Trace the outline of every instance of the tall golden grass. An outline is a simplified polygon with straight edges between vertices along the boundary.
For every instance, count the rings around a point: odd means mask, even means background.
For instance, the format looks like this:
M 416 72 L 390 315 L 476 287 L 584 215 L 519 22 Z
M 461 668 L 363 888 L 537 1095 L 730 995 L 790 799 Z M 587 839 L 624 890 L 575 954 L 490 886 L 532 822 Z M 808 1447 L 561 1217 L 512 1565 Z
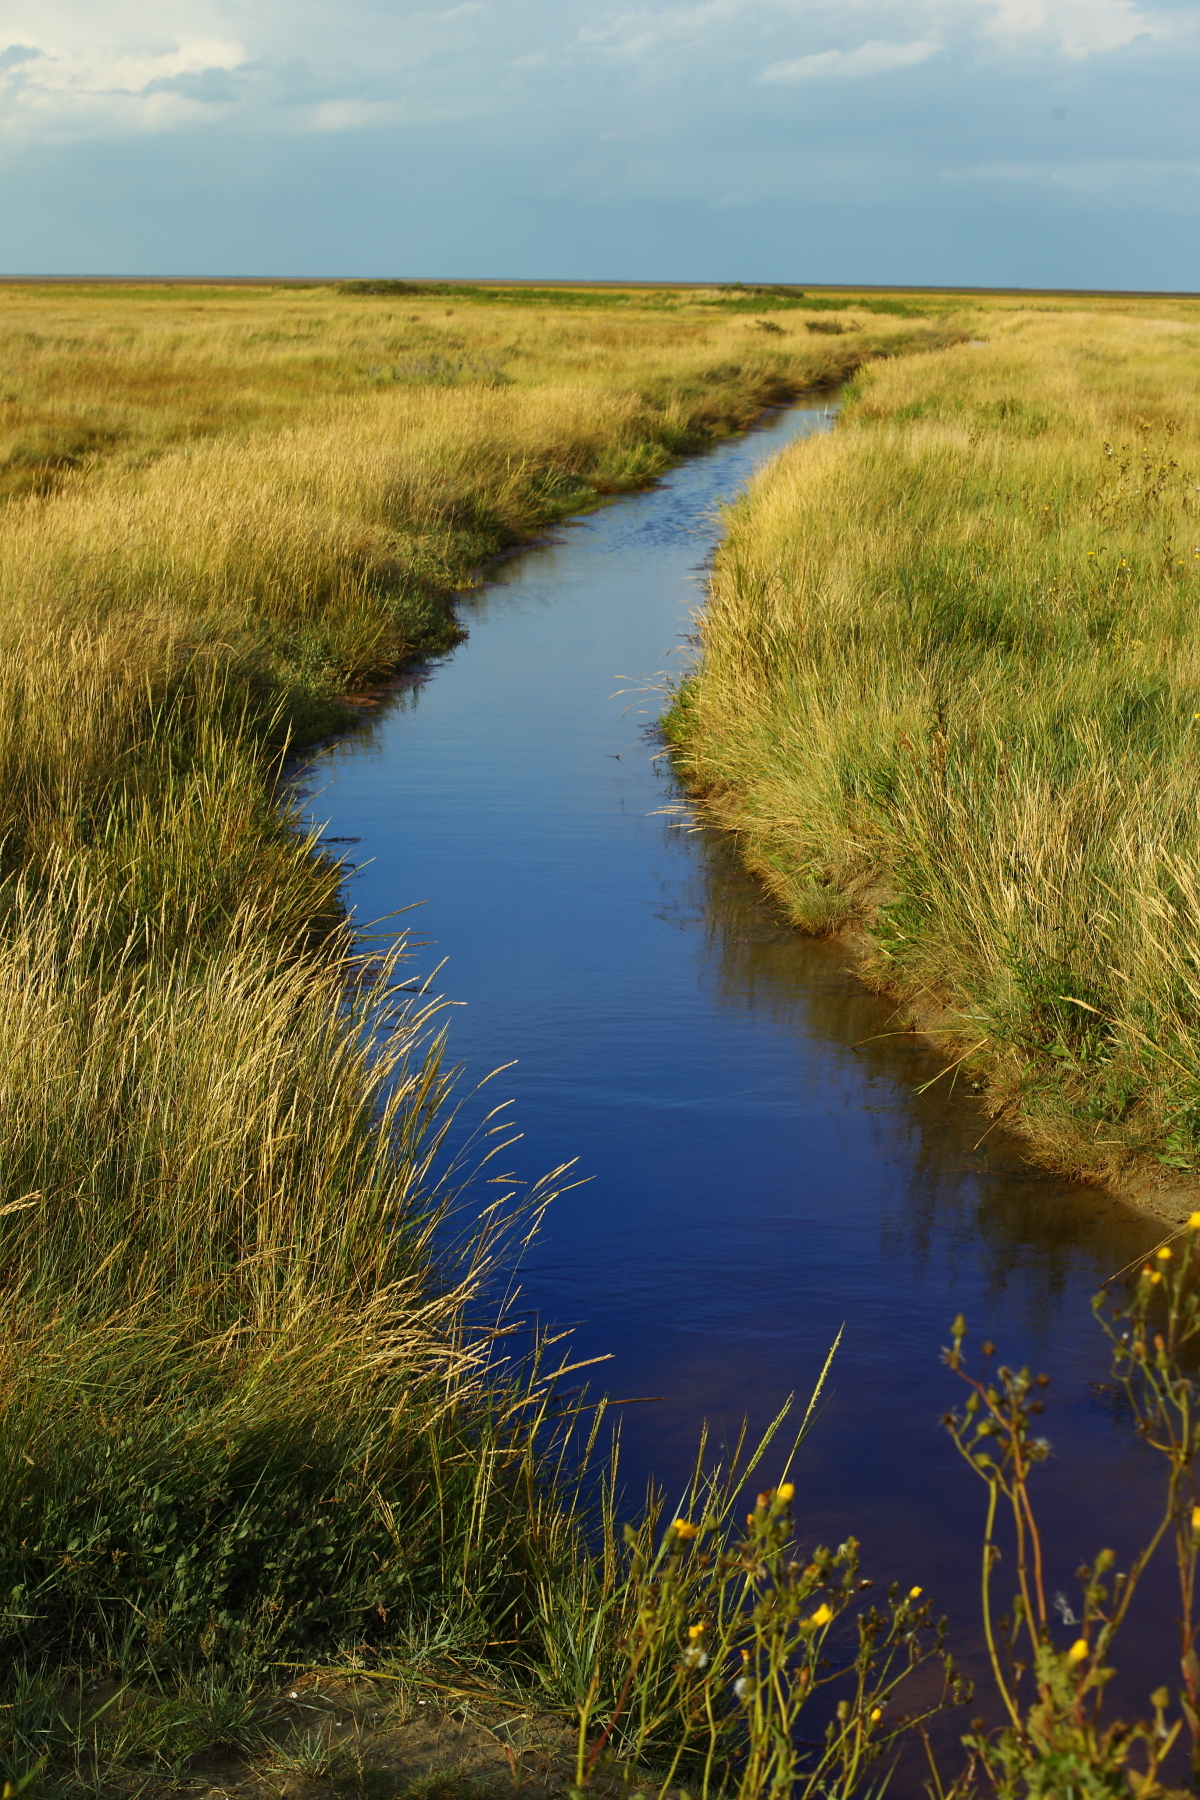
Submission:
M 278 1658 L 425 1632 L 473 1653 L 500 1639 L 528 1661 L 545 1623 L 545 1587 L 579 1566 L 578 1490 L 553 1476 L 562 1441 L 544 1363 L 508 1363 L 491 1288 L 510 1233 L 546 1193 L 497 1208 L 472 1194 L 457 1228 L 449 1222 L 464 1175 L 441 1152 L 455 1103 L 435 1016 L 421 998 L 401 1001 L 396 958 L 366 962 L 341 919 L 338 873 L 274 792 L 282 747 L 335 726 L 345 691 L 455 639 L 452 594 L 489 555 L 608 493 L 649 480 L 678 452 L 747 422 L 758 408 L 894 345 L 944 337 L 946 321 L 883 317 L 866 330 L 813 343 L 785 310 L 770 333 L 722 303 L 666 307 L 626 294 L 601 307 L 260 291 L 27 289 L 0 296 L 5 398 L 0 447 L 0 936 L 0 1594 L 4 1654 L 103 1672 L 221 1668 L 248 1682 Z
M 15 1668 L 0 1715 L 0 1767 L 23 1778 L 52 1751 L 90 1794 L 123 1762 L 175 1773 L 213 1742 L 266 1756 L 254 1688 L 299 1658 L 441 1662 L 499 1675 L 578 1719 L 577 1785 L 616 1774 L 648 1791 L 857 1794 L 920 1718 L 887 1709 L 909 1669 L 938 1656 L 951 1699 L 962 1692 L 920 1590 L 863 1614 L 855 1544 L 794 1559 L 788 1483 L 761 1494 L 743 1535 L 732 1522 L 764 1447 L 695 1474 L 681 1519 L 667 1526 L 660 1494 L 622 1540 L 613 1479 L 593 1478 L 576 1408 L 558 1389 L 551 1345 L 521 1357 L 495 1290 L 557 1182 L 484 1205 L 445 1150 L 456 1099 L 435 1003 L 403 992 L 403 951 L 364 956 L 339 910 L 338 874 L 272 790 L 281 746 L 336 722 L 339 693 L 454 636 L 449 594 L 485 556 L 752 417 L 758 407 L 882 357 L 963 337 L 955 303 L 801 304 L 781 295 L 470 297 L 28 290 L 4 294 L 8 431 L 0 450 L 0 1290 L 0 1639 Z M 1023 1056 L 1062 1113 L 1138 1078 L 1130 1103 L 1105 1101 L 1128 1143 L 1166 1125 L 1189 1156 L 1191 1073 L 1200 904 L 1194 837 L 1191 520 L 1191 347 L 1186 323 L 1024 319 L 996 315 L 993 346 L 945 351 L 868 376 L 843 433 L 789 457 L 737 512 L 718 574 L 703 663 L 672 720 L 689 767 L 807 922 L 869 915 L 890 978 L 955 994 L 961 1016 L 988 1006 L 998 1071 Z M 1104 1634 L 1086 1660 L 1045 1650 L 1036 1707 L 947 1791 L 973 1793 L 976 1764 L 1034 1771 L 1051 1736 L 1079 1782 L 1120 1780 L 1130 1743 L 1146 1744 L 1153 1775 L 1165 1736 L 1154 1725 L 1099 1740 L 1078 1709 L 1106 1677 Z M 1192 1392 L 1176 1365 L 1191 1314 L 1153 1406 L 1126 1371 L 1131 1405 L 1155 1427 Z M 1026 1372 L 999 1413 L 1002 1474 L 1025 1454 Z M 798 1736 L 800 1708 L 831 1681 L 824 1745 Z M 1167 1501 L 1190 1570 L 1196 1551 L 1179 1476 Z M 1140 1343 L 1159 1274 L 1145 1271 L 1131 1318 Z M 479 1121 L 478 1158 L 503 1153 L 502 1118 Z M 94 1675 L 121 1685 L 92 1709 Z M 859 1636 L 828 1645 L 846 1612 Z
M 695 302 L 668 309 L 628 295 L 601 309 L 447 305 L 444 297 L 340 296 L 325 288 L 296 294 L 9 290 L 0 346 L 9 387 L 0 437 L 0 488 L 14 497 L 0 521 L 0 641 L 41 640 L 47 630 L 125 629 L 150 671 L 202 654 L 289 695 L 294 723 L 327 697 L 453 637 L 446 597 L 486 556 L 605 494 L 648 481 L 676 454 L 747 422 L 763 404 L 843 374 L 866 355 L 945 336 L 944 322 L 883 318 L 835 340 L 813 340 L 790 311 L 765 334 L 755 319 Z
M 1148 1197 L 1192 1178 L 1200 1160 L 1200 755 L 1200 309 L 1144 302 L 1134 307 L 998 308 L 977 315 L 974 342 L 870 368 L 857 380 L 835 433 L 788 450 L 733 509 L 702 622 L 702 653 L 668 721 L 682 771 L 806 930 L 861 929 L 866 970 L 944 1036 L 948 1066 L 969 1050 L 968 1068 L 1053 1167 L 1137 1183 Z

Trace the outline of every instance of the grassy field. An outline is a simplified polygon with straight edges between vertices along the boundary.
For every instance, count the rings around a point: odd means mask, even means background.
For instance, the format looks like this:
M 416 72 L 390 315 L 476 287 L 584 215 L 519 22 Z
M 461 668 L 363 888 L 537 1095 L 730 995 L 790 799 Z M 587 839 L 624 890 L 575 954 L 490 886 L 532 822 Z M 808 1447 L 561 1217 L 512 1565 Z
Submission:
M 944 318 L 804 313 L 763 300 L 624 295 L 508 299 L 438 295 L 104 288 L 5 291 L 1 352 L 0 491 L 16 502 L 4 513 L 0 623 L 33 616 L 38 641 L 79 632 L 133 635 L 140 672 L 206 657 L 256 690 L 284 691 L 292 726 L 308 729 L 333 694 L 377 675 L 416 650 L 445 647 L 454 629 L 446 598 L 488 556 L 569 512 L 652 479 L 676 455 L 747 423 L 763 405 L 843 375 L 865 356 L 954 335 Z
M 176 1707 L 84 1758 L 175 1757 L 205 1742 L 279 1663 L 386 1644 L 517 1666 L 566 1699 L 589 1673 L 559 1640 L 580 1572 L 578 1494 L 555 1470 L 546 1369 L 509 1365 L 488 1285 L 550 1190 L 497 1203 L 494 1185 L 461 1193 L 439 1150 L 456 1099 L 442 1069 L 438 1019 L 395 965 L 361 957 L 341 917 L 338 868 L 308 842 L 274 792 L 281 752 L 352 718 L 341 697 L 457 636 L 451 596 L 489 556 L 574 511 L 651 479 L 675 456 L 747 423 L 763 405 L 843 375 L 868 358 L 955 339 L 953 307 L 806 305 L 794 294 L 513 294 L 11 287 L 0 293 L 0 1237 L 5 1329 L 0 1345 L 0 1650 L 18 1666 L 21 1700 L 0 1711 L 0 1762 L 19 1772 L 79 1706 L 79 1679 L 149 1683 Z M 480 1157 L 499 1146 L 481 1123 Z
M 992 1108 L 1024 1131 L 1044 1165 L 1117 1181 L 1151 1205 L 1187 1204 L 1159 1190 L 1194 1187 L 1200 1143 L 1200 304 L 1065 301 L 1037 306 L 997 302 L 975 312 L 970 342 L 865 369 L 853 385 L 835 433 L 787 450 L 732 511 L 703 620 L 701 654 L 667 721 L 680 771 L 806 931 L 855 931 L 868 977 L 898 997 L 897 1029 L 913 1018 L 943 1035 L 947 1068 L 986 1087 Z

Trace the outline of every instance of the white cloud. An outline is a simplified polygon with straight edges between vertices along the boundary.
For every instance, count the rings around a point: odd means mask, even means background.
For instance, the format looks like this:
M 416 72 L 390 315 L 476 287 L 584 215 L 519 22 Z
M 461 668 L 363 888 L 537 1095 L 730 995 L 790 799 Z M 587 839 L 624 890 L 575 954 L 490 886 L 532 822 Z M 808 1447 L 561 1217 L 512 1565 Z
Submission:
M 4 135 L 11 139 L 117 130 L 163 129 L 232 103 L 238 98 L 232 74 L 246 61 L 245 45 L 223 38 L 187 38 L 167 48 L 144 44 L 135 46 L 74 46 L 50 39 L 39 45 L 10 44 L 0 57 L 0 118 Z
M 799 279 L 1051 281 L 1066 285 L 1198 285 L 1194 93 L 1200 74 L 1199 0 L 0 0 L 0 218 L 8 268 L 383 266 L 384 254 L 426 269 Z
M 1000 0 L 993 15 L 983 26 L 983 34 L 1005 49 L 1018 49 L 1032 44 L 1059 51 L 1074 60 L 1124 47 L 1139 37 L 1163 38 L 1174 34 L 1170 23 L 1141 11 L 1135 0 Z
M 643 119 L 655 119 L 667 139 L 681 131 L 680 157 L 699 95 L 698 118 L 725 118 L 726 129 L 756 137 L 755 107 L 769 113 L 766 89 L 862 82 L 937 61 L 946 109 L 955 115 L 964 82 L 1009 68 L 1027 71 L 1029 51 L 1063 64 L 1118 51 L 1135 41 L 1196 36 L 1193 0 L 632 0 L 337 0 L 0 0 L 0 137 L 14 144 L 157 134 L 205 123 L 271 133 L 343 133 L 436 118 L 505 119 L 522 142 L 541 129 L 556 147 L 573 140 L 576 120 L 581 141 L 620 144 Z M 896 83 L 898 106 L 908 89 Z
M 580 45 L 633 61 L 659 52 L 673 53 L 687 47 L 726 50 L 765 26 L 776 15 L 792 21 L 813 0 L 702 0 L 694 6 L 644 6 L 632 11 L 615 12 L 599 19 L 588 17 L 579 27 L 576 40 Z
M 363 129 L 396 123 L 402 115 L 402 109 L 393 102 L 374 102 L 352 99 L 323 101 L 316 106 L 311 117 L 311 129 L 324 132 L 334 132 Z
M 337 132 L 396 123 L 400 118 L 457 115 L 488 98 L 476 48 L 486 35 L 490 8 L 485 0 L 467 0 L 440 10 L 383 0 L 189 0 L 0 0 L 0 137 L 11 143 L 54 142 L 155 133 L 237 115 L 262 129 Z
M 764 82 L 790 83 L 837 80 L 857 80 L 924 63 L 944 47 L 940 41 L 930 39 L 901 44 L 872 39 L 851 51 L 829 50 L 771 64 L 761 72 L 759 79 Z

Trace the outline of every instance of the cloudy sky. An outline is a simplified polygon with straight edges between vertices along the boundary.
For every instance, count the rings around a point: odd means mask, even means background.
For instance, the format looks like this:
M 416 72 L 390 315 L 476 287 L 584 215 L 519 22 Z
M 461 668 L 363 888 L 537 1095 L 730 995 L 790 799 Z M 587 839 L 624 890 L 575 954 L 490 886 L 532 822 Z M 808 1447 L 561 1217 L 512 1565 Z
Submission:
M 0 0 L 0 270 L 6 272 L 366 274 L 1050 285 L 1200 289 L 1200 2 L 1193 0 L 654 0 L 459 0 Z

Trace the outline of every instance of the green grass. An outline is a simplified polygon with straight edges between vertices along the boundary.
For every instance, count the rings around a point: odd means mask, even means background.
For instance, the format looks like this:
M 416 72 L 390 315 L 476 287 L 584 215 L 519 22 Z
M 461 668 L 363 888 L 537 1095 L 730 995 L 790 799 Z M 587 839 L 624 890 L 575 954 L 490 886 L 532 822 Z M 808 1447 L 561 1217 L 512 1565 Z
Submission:
M 681 305 L 668 315 L 637 290 L 593 306 L 442 294 L 6 288 L 0 327 L 0 984 L 0 1652 L 19 1673 L 5 1761 L 14 1774 L 38 1759 L 18 1716 L 100 1679 L 140 1697 L 95 1727 L 121 1739 L 91 1762 L 134 1760 L 138 1723 L 152 1759 L 183 1755 L 195 1684 L 251 1694 L 281 1660 L 337 1656 L 356 1646 L 422 1646 L 539 1684 L 567 1705 L 576 1676 L 551 1599 L 583 1580 L 583 1519 L 595 1496 L 573 1474 L 571 1424 L 545 1360 L 509 1361 L 491 1284 L 554 1184 L 496 1201 L 501 1121 L 479 1122 L 480 1182 L 441 1149 L 457 1103 L 434 1011 L 405 987 L 398 957 L 363 957 L 346 932 L 337 867 L 305 835 L 276 790 L 282 753 L 350 717 L 341 697 L 456 640 L 453 596 L 493 554 L 570 513 L 653 479 L 678 455 L 750 422 L 759 408 L 931 332 L 891 322 L 820 344 Z
M 924 318 L 958 310 L 958 303 L 935 296 L 915 300 L 895 295 L 864 295 L 848 289 L 845 293 L 812 295 L 800 288 L 784 285 L 725 284 L 708 289 L 615 290 L 611 288 L 486 287 L 467 283 L 424 283 L 385 279 L 365 279 L 337 283 L 337 293 L 350 296 L 447 298 L 510 307 L 596 308 L 611 309 L 632 306 L 647 310 L 702 308 L 720 312 L 805 311 L 853 311 L 905 318 Z
M 960 728 L 963 549 L 935 593 L 921 531 L 946 515 L 946 476 L 1007 494 L 1004 530 L 1042 530 L 1020 462 L 1059 440 L 1061 403 L 1004 374 L 985 395 L 951 381 L 935 404 L 954 415 L 952 448 L 925 443 L 927 413 L 881 422 L 870 408 L 934 405 L 916 371 L 955 370 L 981 314 L 949 301 L 803 295 L 775 289 L 604 293 L 6 288 L 0 330 L 0 1213 L 0 1648 L 15 1672 L 0 1720 L 0 1765 L 17 1775 L 54 1750 L 46 1783 L 100 1790 L 114 1770 L 181 1770 L 197 1749 L 249 1730 L 280 1665 L 328 1662 L 469 1674 L 563 1715 L 612 1716 L 647 1590 L 628 1580 L 632 1550 L 653 1562 L 658 1495 L 624 1545 L 602 1449 L 603 1417 L 578 1419 L 556 1384 L 549 1351 L 512 1361 L 496 1276 L 563 1173 L 498 1201 L 503 1118 L 479 1121 L 478 1162 L 446 1167 L 445 1138 L 458 1101 L 435 1010 L 405 989 L 403 960 L 362 955 L 345 926 L 338 873 L 279 798 L 285 748 L 346 722 L 345 696 L 456 639 L 453 597 L 493 555 L 572 513 L 653 480 L 678 456 L 748 424 L 762 407 L 869 366 L 854 430 L 886 440 L 867 520 L 909 520 L 871 570 L 898 656 L 916 631 L 947 680 L 946 741 Z M 1122 651 L 1118 745 L 1129 769 L 1168 741 L 1189 756 L 1192 690 L 1131 641 Z M 1030 602 L 1020 572 L 971 595 L 971 629 L 1005 667 L 1076 641 Z M 839 762 L 863 821 L 942 749 L 912 757 L 861 711 Z M 1059 970 L 1028 958 L 1040 1032 L 1103 1061 L 1115 1027 L 1064 1011 Z M 1160 546 L 1126 477 L 1095 489 L 1113 546 Z M 673 1639 L 658 1642 L 644 1744 L 663 1749 L 654 1695 L 678 1702 Z M 804 866 L 829 919 L 866 893 L 811 854 Z M 839 640 L 872 696 L 891 694 L 857 619 Z M 745 656 L 796 703 L 804 682 L 774 643 Z M 912 938 L 923 891 L 916 880 L 887 895 L 895 941 Z M 825 518 L 848 555 L 845 514 L 823 497 L 786 518 Z M 1087 741 L 1062 730 L 1062 768 L 1084 768 Z M 758 553 L 737 522 L 722 568 Z M 1185 640 L 1191 591 L 1180 587 L 1172 631 Z M 1145 766 L 1143 813 L 1152 817 L 1159 764 Z M 1096 979 L 1073 999 L 1108 1006 Z
M 1014 305 L 977 318 L 975 342 L 861 372 L 833 436 L 789 450 L 733 510 L 702 625 L 701 657 L 667 724 L 681 771 L 806 930 L 858 926 L 864 971 L 947 1044 L 947 1066 L 967 1049 L 996 1110 L 1024 1132 L 1043 1163 L 1124 1182 L 1153 1200 L 1164 1168 L 1193 1179 L 1200 1163 L 1200 848 L 1194 797 L 1200 769 L 1200 680 L 1195 621 L 1200 588 L 1200 323 L 1195 306 L 1145 303 L 1039 312 Z

